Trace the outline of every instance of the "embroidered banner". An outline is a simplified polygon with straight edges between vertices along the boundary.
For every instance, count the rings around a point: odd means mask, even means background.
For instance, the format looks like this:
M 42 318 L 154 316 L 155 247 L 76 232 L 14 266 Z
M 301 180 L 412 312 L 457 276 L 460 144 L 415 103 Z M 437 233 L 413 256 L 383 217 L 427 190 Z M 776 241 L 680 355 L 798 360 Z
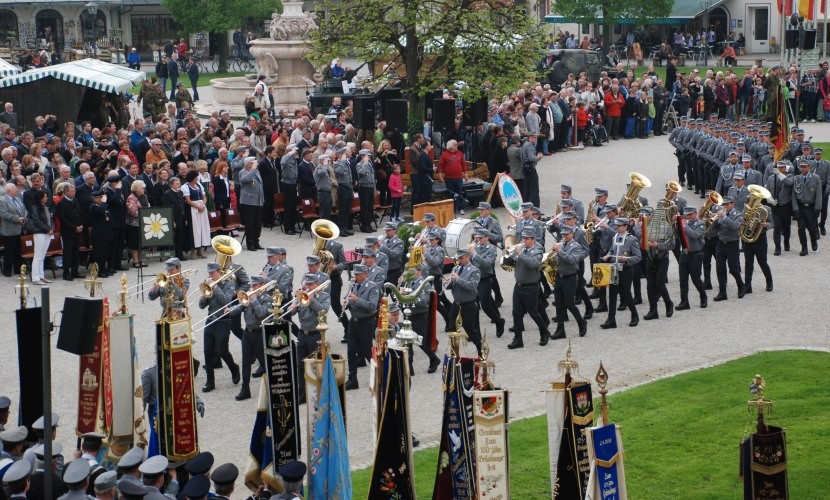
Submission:
M 784 429 L 768 425 L 768 433 L 764 434 L 756 433 L 741 442 L 741 472 L 744 482 L 744 500 L 785 500 L 789 498 L 788 487 L 787 464 L 786 437 Z
M 108 301 L 105 297 L 104 302 L 103 316 L 104 320 L 96 335 L 94 350 L 90 355 L 80 355 L 79 381 L 78 414 L 75 433 L 79 436 L 89 432 L 100 432 L 109 428 L 106 421 L 106 409 L 102 412 L 102 404 L 107 405 L 112 403 L 106 401 L 102 403 L 102 394 L 104 382 L 104 340 L 107 329 Z M 107 350 L 109 345 L 107 341 Z
M 288 341 L 287 332 L 276 324 L 263 326 L 263 330 L 265 350 L 266 370 L 273 449 L 273 472 L 277 472 L 280 466 L 287 462 L 301 459 L 301 438 L 298 424 L 299 418 L 297 399 L 297 367 L 296 344 Z
M 322 374 L 323 366 L 319 358 L 319 352 L 314 357 L 310 357 L 303 360 L 305 382 L 306 386 L 306 395 L 307 451 L 307 463 L 311 461 L 312 440 L 314 433 L 314 425 L 319 396 L 319 386 Z M 343 423 L 348 429 L 345 399 L 346 395 L 344 387 L 347 374 L 347 369 L 346 360 L 338 354 L 331 354 L 332 364 L 334 369 L 334 373 L 341 404 L 341 410 L 343 413 Z
M 158 414 L 159 424 L 160 450 L 171 462 L 189 459 L 199 453 L 194 390 L 190 333 L 191 329 L 189 317 L 180 320 L 170 321 L 163 320 L 157 323 L 157 332 L 160 340 L 159 387 Z
M 590 475 L 586 495 L 586 500 L 627 500 L 627 495 L 623 457 L 623 450 L 621 437 L 619 429 L 614 423 L 606 426 L 592 427 L 586 434 L 590 465 Z
M 493 390 L 491 391 L 477 391 L 473 392 L 475 426 L 476 478 L 477 483 L 476 490 L 480 498 L 491 500 L 505 500 L 510 498 L 509 488 L 508 417 L 507 390 Z
M 590 383 L 573 383 L 566 389 L 567 409 L 559 453 L 557 477 L 553 497 L 581 500 L 585 498 L 590 468 L 586 438 L 583 432 L 593 425 L 593 410 Z

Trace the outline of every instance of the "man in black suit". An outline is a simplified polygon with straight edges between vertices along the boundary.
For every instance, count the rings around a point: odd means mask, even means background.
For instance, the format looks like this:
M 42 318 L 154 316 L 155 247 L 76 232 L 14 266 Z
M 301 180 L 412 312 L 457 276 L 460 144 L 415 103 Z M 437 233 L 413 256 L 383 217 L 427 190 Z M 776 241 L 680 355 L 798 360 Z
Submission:
M 262 211 L 263 226 L 269 228 L 273 227 L 274 216 L 273 203 L 273 197 L 277 190 L 278 177 L 276 161 L 277 156 L 276 149 L 272 146 L 267 146 L 264 151 L 264 158 L 259 162 L 258 167 L 263 184 L 264 200 Z
M 63 245 L 63 280 L 72 281 L 76 278 L 83 278 L 78 269 L 80 261 L 79 252 L 80 243 L 84 228 L 80 207 L 75 199 L 76 189 L 71 183 L 64 190 L 64 195 L 57 207 L 57 215 L 60 222 L 60 233 Z
M 91 204 L 93 203 L 93 199 L 92 192 L 96 189 L 95 182 L 95 174 L 89 171 L 84 174 L 84 182 L 76 188 L 76 200 L 80 209 L 83 221 L 86 221 L 89 214 Z
M 112 229 L 112 238 L 108 254 L 108 268 L 111 272 L 127 270 L 121 264 L 122 257 L 125 240 L 126 210 L 126 204 L 121 189 L 122 186 L 120 174 L 116 171 L 110 171 L 107 177 L 107 189 L 104 191 L 107 198 L 107 205 L 110 216 L 110 225 Z
M 146 163 L 146 157 L 151 148 L 151 141 L 155 138 L 156 134 L 155 129 L 147 128 L 145 133 L 145 137 L 139 141 L 137 150 L 135 152 L 137 158 L 141 167 Z M 153 184 L 147 184 L 147 186 L 151 186 Z
M 316 184 L 314 180 L 313 173 L 315 167 L 312 162 L 313 156 L 313 148 L 307 148 L 302 151 L 302 159 L 298 165 L 298 181 L 300 197 L 302 199 L 312 198 L 316 199 Z
M 94 260 L 98 266 L 99 270 L 99 277 L 105 278 L 115 273 L 115 269 L 109 269 L 109 251 L 113 236 L 110 213 L 104 200 L 104 193 L 97 189 L 92 192 L 93 204 L 89 207 L 88 224 L 92 230 L 91 236 Z
M 13 105 L 10 101 L 5 104 L 5 111 L 2 113 L 0 113 L 0 123 L 4 123 L 8 125 L 18 133 L 20 132 L 19 128 L 19 124 L 18 115 L 13 110 Z
M 167 206 L 172 207 L 173 217 L 174 240 L 175 254 L 178 259 L 182 261 L 186 261 L 183 251 L 184 243 L 186 240 L 186 233 L 187 229 L 184 222 L 184 203 L 183 196 L 181 192 L 181 181 L 177 176 L 170 179 L 170 188 L 162 196 L 162 206 Z

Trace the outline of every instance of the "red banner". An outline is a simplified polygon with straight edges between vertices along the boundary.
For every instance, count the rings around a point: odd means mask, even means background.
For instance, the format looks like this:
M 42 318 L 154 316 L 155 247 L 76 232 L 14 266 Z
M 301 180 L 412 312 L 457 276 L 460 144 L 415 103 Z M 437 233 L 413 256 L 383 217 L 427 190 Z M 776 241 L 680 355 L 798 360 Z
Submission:
M 94 350 L 92 354 L 80 356 L 79 381 L 78 414 L 76 426 L 76 432 L 78 436 L 91 432 L 99 432 L 98 423 L 101 400 L 101 391 L 104 351 L 103 338 L 108 324 L 105 320 L 97 335 Z M 105 298 L 104 317 L 106 318 L 107 310 Z
M 105 429 L 112 429 L 112 421 L 113 409 L 112 404 L 113 400 L 112 395 L 112 371 L 110 351 L 109 312 L 109 308 L 108 297 L 103 297 L 103 306 L 102 331 L 100 336 L 102 349 L 101 349 L 103 369 L 103 397 L 105 410 L 104 415 Z
M 189 348 L 171 352 L 171 380 L 173 399 L 173 437 L 172 450 L 174 456 L 190 456 L 198 453 L 198 445 L 196 433 L 195 398 L 193 383 L 191 352 Z

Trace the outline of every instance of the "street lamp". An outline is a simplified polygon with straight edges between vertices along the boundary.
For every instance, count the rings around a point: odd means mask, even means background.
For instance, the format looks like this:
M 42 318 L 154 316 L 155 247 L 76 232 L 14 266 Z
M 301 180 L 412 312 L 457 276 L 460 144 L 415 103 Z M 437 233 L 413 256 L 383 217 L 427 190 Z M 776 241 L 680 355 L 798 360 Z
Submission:
M 91 1 L 85 5 L 87 12 L 91 15 L 92 25 L 92 40 L 91 44 L 93 58 L 97 57 L 97 20 L 98 4 L 93 1 Z
M 709 33 L 708 26 L 708 15 L 711 1 L 707 0 L 700 1 L 701 8 L 705 11 L 703 24 L 704 30 L 704 41 L 703 45 L 704 57 L 704 67 L 708 67 L 708 55 L 709 51 L 708 34 Z

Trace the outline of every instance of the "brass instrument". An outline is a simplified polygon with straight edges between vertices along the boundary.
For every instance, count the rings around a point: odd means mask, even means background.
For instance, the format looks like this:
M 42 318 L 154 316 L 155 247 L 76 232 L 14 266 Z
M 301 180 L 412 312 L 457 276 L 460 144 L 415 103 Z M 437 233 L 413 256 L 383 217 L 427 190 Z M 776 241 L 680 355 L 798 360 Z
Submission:
M 384 287 L 392 292 L 395 297 L 400 304 L 411 304 L 417 301 L 427 283 L 433 281 L 434 277 L 432 276 L 427 276 L 422 282 L 414 291 L 409 290 L 412 293 L 403 293 L 407 290 L 402 290 L 397 286 L 391 283 L 385 283 Z
M 248 292 L 242 291 L 237 292 L 237 299 L 241 305 L 247 307 L 255 297 L 257 295 L 261 293 L 266 292 L 276 287 L 277 284 L 275 280 L 272 280 L 265 284 L 261 287 L 256 290 Z
M 227 268 L 230 261 L 230 258 L 240 254 L 242 250 L 241 244 L 236 239 L 226 235 L 217 235 L 211 239 L 211 245 L 216 253 L 216 262 L 220 265 L 220 269 L 223 273 Z
M 682 191 L 682 186 L 677 182 L 672 180 L 667 183 L 667 189 L 663 199 L 658 202 L 658 208 L 665 208 L 666 212 L 665 214 L 669 223 L 672 221 L 677 214 L 677 206 L 674 200 L 678 193 Z
M 445 290 L 452 280 L 451 277 L 447 277 L 442 279 L 442 290 Z M 456 260 L 456 265 L 452 268 L 451 274 L 457 273 L 460 267 L 457 263 L 457 261 Z
M 558 252 L 553 250 L 543 255 L 541 266 L 541 269 L 547 282 L 553 287 L 556 283 L 556 277 L 558 261 Z
M 715 205 L 719 206 L 722 205 L 722 197 L 717 191 L 710 191 L 704 204 L 698 212 L 699 218 L 704 221 L 706 227 L 705 232 L 709 231 L 714 221 L 714 214 L 710 214 L 711 207 Z
M 754 184 L 747 187 L 750 195 L 745 207 L 740 232 L 741 239 L 747 243 L 752 243 L 758 240 L 764 229 L 770 214 L 769 209 L 761 204 L 761 200 L 770 198 L 772 196 L 769 190 L 763 187 Z
M 641 174 L 636 172 L 630 172 L 629 177 L 631 181 L 627 192 L 618 204 L 620 216 L 624 218 L 633 218 L 638 217 L 640 211 L 643 207 L 639 199 L 639 194 L 643 189 L 651 186 L 651 182 L 648 178 Z
M 504 248 L 502 255 L 500 259 L 500 267 L 506 271 L 511 272 L 514 270 L 513 266 L 506 263 L 506 258 L 513 252 L 515 248 L 519 243 L 518 239 L 512 234 L 508 234 L 503 240 Z
M 596 225 L 594 222 L 590 221 L 590 218 L 595 215 L 596 198 L 589 203 L 587 212 L 586 213 L 586 222 L 583 228 L 585 230 L 587 242 L 590 247 L 591 243 L 592 245 L 594 228 Z
M 340 234 L 339 228 L 333 223 L 326 219 L 318 219 L 311 224 L 311 231 L 314 237 L 313 254 L 320 258 L 320 267 L 326 274 L 330 274 L 332 270 L 332 266 L 335 265 L 334 258 L 332 254 L 324 248 L 327 241 L 336 239 Z
M 331 280 L 329 280 L 308 291 L 298 290 L 290 303 L 284 307 L 288 310 L 283 313 L 277 318 L 278 320 L 292 313 L 292 307 L 295 305 L 300 305 L 307 307 L 310 303 L 314 295 L 329 288 L 331 284 Z
M 206 299 L 210 299 L 212 297 L 214 288 L 219 284 L 229 278 L 235 276 L 236 270 L 229 270 L 215 281 L 211 281 L 207 280 L 204 282 L 199 284 L 197 291 L 191 292 L 191 295 L 197 292 L 199 292 L 202 298 Z

